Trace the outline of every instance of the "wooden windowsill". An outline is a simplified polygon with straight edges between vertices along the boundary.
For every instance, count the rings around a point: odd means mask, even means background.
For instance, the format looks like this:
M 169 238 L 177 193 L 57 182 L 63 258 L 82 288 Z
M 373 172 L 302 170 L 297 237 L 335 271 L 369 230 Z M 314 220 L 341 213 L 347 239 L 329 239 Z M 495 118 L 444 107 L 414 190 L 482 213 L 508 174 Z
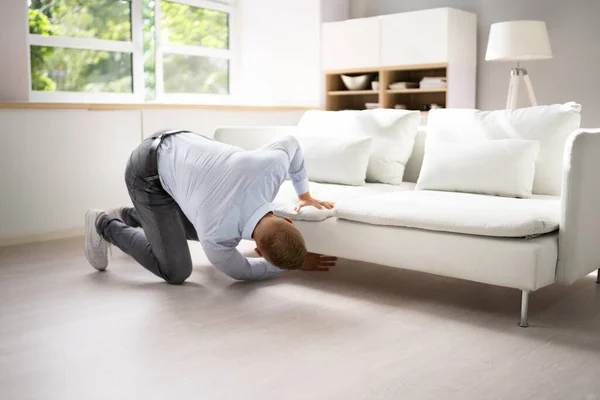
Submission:
M 155 103 L 125 103 L 121 104 L 105 103 L 66 103 L 44 102 L 0 102 L 0 109 L 45 109 L 56 110 L 69 109 L 105 111 L 106 110 L 179 110 L 184 109 L 207 110 L 230 111 L 305 111 L 319 107 L 290 106 L 258 106 L 236 105 L 209 105 L 187 104 Z

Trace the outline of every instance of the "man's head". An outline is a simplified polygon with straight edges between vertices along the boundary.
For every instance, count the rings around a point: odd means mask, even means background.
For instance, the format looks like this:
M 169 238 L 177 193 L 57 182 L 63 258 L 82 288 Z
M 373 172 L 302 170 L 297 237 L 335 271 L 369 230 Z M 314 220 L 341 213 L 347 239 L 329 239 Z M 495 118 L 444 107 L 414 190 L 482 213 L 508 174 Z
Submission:
M 299 269 L 305 262 L 307 255 L 307 251 L 305 242 L 299 230 L 293 224 L 289 218 L 279 218 L 270 213 L 259 221 L 253 233 L 253 237 L 257 244 L 256 253 L 278 268 L 290 270 Z

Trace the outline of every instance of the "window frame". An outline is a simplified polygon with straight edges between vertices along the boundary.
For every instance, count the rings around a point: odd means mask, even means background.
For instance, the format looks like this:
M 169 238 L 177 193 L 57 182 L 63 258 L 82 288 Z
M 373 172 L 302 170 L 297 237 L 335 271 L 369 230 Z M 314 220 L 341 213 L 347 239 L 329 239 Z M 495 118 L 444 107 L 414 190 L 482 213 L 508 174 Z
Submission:
M 192 45 L 188 45 L 163 42 L 161 36 L 161 4 L 163 0 L 155 0 L 155 48 L 156 102 L 163 103 L 208 104 L 225 104 L 230 103 L 235 93 L 235 78 L 238 62 L 237 52 L 236 21 L 235 4 L 231 1 L 201 0 L 168 0 L 166 1 L 207 9 L 219 11 L 228 13 L 228 29 L 229 49 L 218 49 Z M 179 93 L 164 93 L 164 87 L 163 54 L 217 57 L 227 59 L 229 63 L 228 67 L 229 93 L 224 95 L 214 94 Z
M 146 101 L 145 96 L 142 0 L 128 0 L 131 4 L 131 41 L 123 41 L 61 36 L 47 36 L 30 33 L 28 23 L 27 42 L 27 66 L 29 93 L 29 101 L 36 102 L 119 103 L 176 103 L 199 104 L 230 104 L 235 92 L 235 79 L 238 63 L 236 53 L 237 48 L 235 4 L 233 0 L 170 0 L 168 1 L 225 12 L 229 13 L 229 49 L 217 49 L 198 46 L 167 43 L 162 43 L 160 35 L 160 8 L 161 0 L 155 0 L 155 27 L 154 40 L 155 52 L 156 98 L 152 101 Z M 100 93 L 57 91 L 38 91 L 32 89 L 31 56 L 31 46 L 43 46 L 130 53 L 132 57 L 132 73 L 133 93 Z M 188 55 L 215 56 L 229 59 L 229 95 L 208 94 L 184 94 L 164 93 L 164 87 L 162 57 L 162 53 Z

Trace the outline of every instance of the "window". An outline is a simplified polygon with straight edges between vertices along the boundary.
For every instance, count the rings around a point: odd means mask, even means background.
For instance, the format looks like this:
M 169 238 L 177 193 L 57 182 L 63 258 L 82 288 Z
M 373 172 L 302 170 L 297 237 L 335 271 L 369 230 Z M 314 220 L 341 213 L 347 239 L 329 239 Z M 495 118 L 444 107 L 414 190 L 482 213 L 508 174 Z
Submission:
M 156 74 L 156 87 L 157 99 L 182 98 L 190 94 L 226 95 L 230 93 L 230 62 L 231 58 L 230 31 L 231 6 L 200 0 L 156 0 L 154 15 L 158 16 L 156 25 L 157 37 L 157 48 L 156 65 L 160 65 Z
M 202 101 L 230 93 L 232 6 L 211 0 L 29 0 L 31 100 L 37 101 L 106 101 L 110 102 L 171 101 Z

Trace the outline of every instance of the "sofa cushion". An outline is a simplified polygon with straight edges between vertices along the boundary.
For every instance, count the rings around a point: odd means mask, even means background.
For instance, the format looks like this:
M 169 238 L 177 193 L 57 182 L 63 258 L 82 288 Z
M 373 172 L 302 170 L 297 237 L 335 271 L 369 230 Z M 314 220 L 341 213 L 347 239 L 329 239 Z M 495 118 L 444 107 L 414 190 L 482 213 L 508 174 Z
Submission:
M 504 139 L 461 143 L 439 142 L 430 142 L 424 158 L 422 169 L 416 185 L 416 190 L 435 190 L 527 198 L 531 197 L 535 170 L 535 164 L 539 150 L 539 142 L 514 139 Z
M 403 183 L 399 185 L 378 184 L 370 183 L 360 186 L 351 186 L 310 182 L 310 191 L 312 196 L 317 199 L 322 200 L 332 201 L 337 203 L 343 200 L 351 200 L 358 199 L 380 193 L 394 192 L 410 190 L 414 189 L 415 183 Z M 284 217 L 288 217 L 294 220 L 321 221 L 333 216 L 334 210 L 319 210 L 313 207 L 306 207 L 297 212 L 293 211 L 298 202 L 298 197 L 294 190 L 291 181 L 287 180 L 282 185 L 276 197 L 273 202 L 275 208 L 274 213 L 279 216 Z
M 444 109 L 432 110 L 428 116 L 426 152 L 429 141 L 470 142 L 484 140 L 511 139 L 521 139 L 538 141 L 540 145 L 540 151 L 537 161 L 532 193 L 559 196 L 561 191 L 562 177 L 563 155 L 567 137 L 579 128 L 581 105 L 571 102 L 571 103 L 532 107 L 512 110 L 483 111 L 463 109 Z
M 397 226 L 475 235 L 498 237 L 528 237 L 540 235 L 557 230 L 559 225 L 560 197 L 537 195 L 528 199 L 520 199 L 461 193 L 428 191 L 405 191 L 378 194 L 364 198 L 341 201 L 336 207 L 334 214 L 338 218 L 378 225 Z
M 298 140 L 302 148 L 306 170 L 310 181 L 348 185 L 364 185 L 368 163 L 371 152 L 372 138 L 366 137 L 357 137 L 297 136 Z
M 337 111 L 310 110 L 304 114 L 298 125 L 298 135 L 317 136 L 366 136 L 374 138 L 367 171 L 366 182 L 397 184 L 402 184 L 405 167 L 411 155 L 420 121 L 420 113 L 416 111 L 385 109 L 356 111 L 352 110 Z

